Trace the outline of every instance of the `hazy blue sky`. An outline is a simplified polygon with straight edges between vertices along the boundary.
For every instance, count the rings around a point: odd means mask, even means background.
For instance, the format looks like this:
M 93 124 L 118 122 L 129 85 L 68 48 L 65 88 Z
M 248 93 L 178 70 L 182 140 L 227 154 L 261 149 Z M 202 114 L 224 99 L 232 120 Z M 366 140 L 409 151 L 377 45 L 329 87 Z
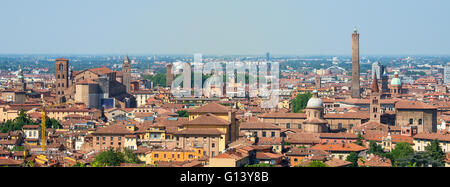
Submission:
M 269 52 L 274 55 L 279 54 L 309 55 L 314 54 L 351 55 L 351 34 L 355 25 L 361 33 L 361 55 L 384 54 L 450 54 L 450 0 L 262 0 L 97 0 L 0 0 L 0 54 L 11 53 L 110 54 L 184 54 L 197 53 L 222 55 L 231 54 L 263 54 Z

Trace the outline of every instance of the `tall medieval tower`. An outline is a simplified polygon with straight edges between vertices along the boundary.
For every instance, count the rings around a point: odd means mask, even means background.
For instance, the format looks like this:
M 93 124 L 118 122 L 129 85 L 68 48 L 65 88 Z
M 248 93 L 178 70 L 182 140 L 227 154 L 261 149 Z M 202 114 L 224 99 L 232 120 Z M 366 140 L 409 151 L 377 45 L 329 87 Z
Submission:
M 356 26 L 352 35 L 352 76 L 351 93 L 351 97 L 354 98 L 360 98 L 360 68 L 359 49 L 359 34 L 357 31 Z
M 380 93 L 377 77 L 375 72 L 373 79 L 371 90 L 371 94 L 370 99 L 371 97 L 370 110 L 370 121 L 381 123 L 381 112 Z
M 122 84 L 126 86 L 126 93 L 131 94 L 131 83 L 130 85 L 131 79 L 131 66 L 130 61 L 128 55 L 127 55 L 123 62 L 122 71 L 123 75 L 123 79 Z
M 57 96 L 56 98 L 58 103 L 63 103 L 67 101 L 67 99 L 65 95 L 65 90 L 66 92 L 69 87 L 69 60 L 68 60 L 64 58 L 60 58 L 56 60 L 55 67 L 55 74 L 56 82 L 55 81 L 56 88 L 56 92 Z

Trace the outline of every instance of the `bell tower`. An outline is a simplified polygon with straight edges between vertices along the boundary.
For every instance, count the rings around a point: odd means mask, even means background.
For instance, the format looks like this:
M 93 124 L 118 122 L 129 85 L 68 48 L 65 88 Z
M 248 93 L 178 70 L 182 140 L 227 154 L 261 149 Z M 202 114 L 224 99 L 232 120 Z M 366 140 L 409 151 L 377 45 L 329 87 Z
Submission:
M 127 55 L 123 62 L 122 70 L 123 74 L 123 85 L 127 86 L 126 87 L 126 93 L 131 94 L 131 66 L 130 61 L 128 55 Z
M 381 113 L 380 96 L 380 92 L 376 73 L 375 72 L 373 79 L 371 90 L 371 94 L 370 99 L 371 97 L 370 110 L 370 121 L 381 123 Z
M 55 74 L 56 82 L 55 80 L 56 90 L 56 98 L 58 103 L 62 103 L 66 102 L 67 99 L 65 95 L 67 90 L 69 86 L 69 76 L 68 78 L 69 72 L 69 60 L 64 58 L 58 58 L 60 59 L 56 59 L 55 68 Z

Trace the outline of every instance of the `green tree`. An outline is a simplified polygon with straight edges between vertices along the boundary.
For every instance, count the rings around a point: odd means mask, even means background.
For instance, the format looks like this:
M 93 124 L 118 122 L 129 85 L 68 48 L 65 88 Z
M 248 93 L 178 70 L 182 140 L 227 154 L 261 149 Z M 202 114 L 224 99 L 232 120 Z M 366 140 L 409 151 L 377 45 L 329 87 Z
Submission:
M 166 74 L 160 73 L 159 73 L 155 75 L 144 75 L 143 78 L 151 81 L 152 83 L 153 81 L 154 86 L 157 86 L 166 87 Z
M 123 151 L 123 155 L 126 163 L 130 163 L 137 164 L 144 163 L 136 156 L 138 155 L 134 154 L 132 150 L 127 148 L 124 148 Z
M 395 147 L 392 151 L 392 158 L 394 161 L 394 165 L 402 167 L 405 167 L 411 164 L 411 159 L 412 159 L 414 155 L 414 151 L 410 144 L 405 142 L 399 142 L 401 143 L 397 143 Z
M 85 164 L 79 162 L 75 162 L 77 163 L 71 166 L 72 167 L 86 167 Z
M 47 118 L 45 124 L 47 129 L 48 128 L 57 129 L 61 129 L 62 127 L 62 126 L 59 122 L 58 120 L 51 118 Z
M 102 152 L 94 158 L 94 161 L 92 162 L 92 166 L 95 167 L 117 166 L 120 166 L 120 163 L 124 163 L 125 162 L 125 158 L 123 153 L 122 153 L 118 150 L 113 150 L 115 149 L 111 148 L 107 150 Z
M 23 146 L 15 146 L 10 150 L 13 151 L 25 151 L 25 147 Z
M 295 113 L 300 113 L 306 108 L 307 104 L 307 103 L 312 96 L 312 95 L 309 91 L 308 93 L 302 94 L 297 95 L 297 97 L 291 101 L 292 105 L 292 112 Z
M 18 117 L 17 117 L 13 120 L 9 120 L 4 123 L 0 125 L 0 130 L 2 133 L 6 133 L 11 131 L 20 130 L 22 129 L 24 125 L 37 125 L 38 123 L 33 121 L 26 113 L 24 110 L 20 110 Z
M 102 152 L 94 158 L 94 162 L 93 160 L 92 165 L 94 167 L 118 166 L 122 163 L 131 163 L 138 164 L 143 163 L 132 150 L 125 148 L 122 149 L 124 150 L 109 148 L 111 149 L 105 150 L 107 151 Z
M 21 127 L 24 125 L 32 124 L 36 124 L 36 122 L 32 121 L 30 117 L 26 114 L 25 110 L 22 109 L 22 111 L 21 109 L 18 115 L 19 116 L 15 118 L 14 122 Z
M 431 160 L 433 161 L 430 163 L 429 164 L 434 167 L 440 167 L 444 165 L 445 154 L 442 149 L 438 140 L 433 140 L 429 145 L 425 147 L 425 156 Z
M 189 117 L 189 115 L 186 110 L 180 110 L 176 112 L 179 116 L 180 117 Z
M 384 151 L 381 145 L 379 145 L 374 141 L 369 141 L 369 148 L 368 152 L 369 154 L 373 154 L 377 155 L 382 156 L 384 155 Z
M 356 144 L 362 146 L 363 146 L 363 142 L 364 138 L 362 137 L 360 133 L 358 133 L 357 139 L 355 143 Z
M 351 168 L 352 167 L 358 167 L 358 160 L 359 158 L 357 153 L 356 152 L 352 152 L 348 155 L 350 156 L 347 156 L 346 161 L 351 162 L 352 162 Z
M 320 161 L 312 161 L 305 167 L 328 167 L 324 162 Z

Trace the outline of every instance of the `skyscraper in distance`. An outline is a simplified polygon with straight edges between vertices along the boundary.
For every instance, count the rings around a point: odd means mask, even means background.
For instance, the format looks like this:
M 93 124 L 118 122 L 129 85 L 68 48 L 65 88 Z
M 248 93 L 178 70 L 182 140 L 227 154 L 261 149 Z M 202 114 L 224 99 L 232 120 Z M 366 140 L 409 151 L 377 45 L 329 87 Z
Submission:
M 171 87 L 174 77 L 173 72 L 173 64 L 170 63 L 166 65 L 166 87 Z
M 186 94 L 190 95 L 191 87 L 191 64 L 187 62 L 184 64 L 183 73 L 183 90 L 189 92 Z
M 359 34 L 356 28 L 356 26 L 352 35 L 352 74 L 351 93 L 351 97 L 354 98 L 360 98 L 360 71 L 359 69 L 360 67 L 359 62 L 360 64 L 359 55 Z

